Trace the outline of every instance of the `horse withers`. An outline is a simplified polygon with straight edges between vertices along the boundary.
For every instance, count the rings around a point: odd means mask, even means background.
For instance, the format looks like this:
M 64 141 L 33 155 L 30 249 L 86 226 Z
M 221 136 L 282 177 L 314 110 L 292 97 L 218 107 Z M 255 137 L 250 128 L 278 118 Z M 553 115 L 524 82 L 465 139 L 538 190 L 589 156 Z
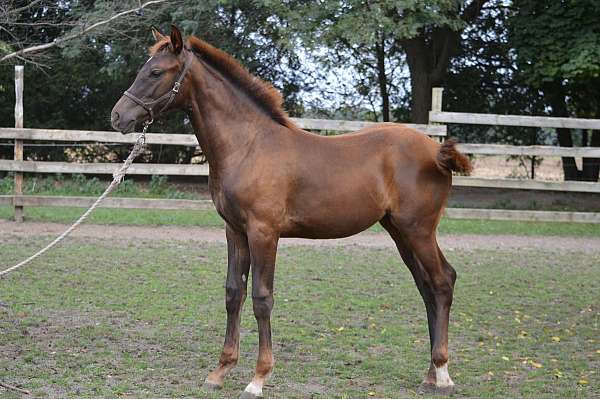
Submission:
M 151 57 L 140 70 L 134 82 L 112 110 L 112 126 L 123 133 L 131 132 L 137 123 L 151 120 L 159 112 L 177 109 L 186 110 L 210 167 L 209 186 L 215 208 L 225 221 L 228 255 L 226 290 L 227 323 L 224 346 L 218 365 L 207 377 L 204 386 L 208 389 L 219 389 L 239 358 L 240 314 L 246 297 L 248 274 L 252 273 L 252 300 L 259 333 L 259 353 L 254 377 L 243 393 L 241 398 L 261 398 L 263 387 L 274 367 L 270 319 L 273 306 L 273 283 L 278 241 L 281 237 L 324 239 L 345 237 L 358 233 L 379 222 L 392 237 L 424 300 L 428 320 L 431 350 L 431 362 L 423 383 L 437 391 L 450 391 L 454 385 L 448 373 L 448 323 L 456 274 L 442 253 L 436 241 L 436 232 L 452 182 L 452 171 L 468 173 L 471 167 L 468 158 L 457 151 L 453 140 L 440 144 L 421 133 L 399 124 L 384 123 L 349 134 L 325 138 L 298 128 L 283 111 L 281 95 L 269 85 L 253 76 L 229 55 L 192 36 L 184 41 L 179 30 L 174 26 L 169 37 L 153 29 L 155 43 L 150 50 Z

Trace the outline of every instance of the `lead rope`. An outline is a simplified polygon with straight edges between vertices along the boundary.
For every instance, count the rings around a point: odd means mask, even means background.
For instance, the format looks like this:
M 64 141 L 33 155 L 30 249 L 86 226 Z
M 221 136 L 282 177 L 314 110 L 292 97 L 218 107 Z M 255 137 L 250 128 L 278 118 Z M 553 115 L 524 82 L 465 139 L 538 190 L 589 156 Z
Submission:
M 84 221 L 85 221 L 94 209 L 98 207 L 101 202 L 122 182 L 126 172 L 133 162 L 136 157 L 142 152 L 145 144 L 145 133 L 152 122 L 144 122 L 143 130 L 138 137 L 131 152 L 128 157 L 123 163 L 119 169 L 113 173 L 113 180 L 106 189 L 90 207 L 80 217 L 76 222 L 49 244 L 35 254 L 14 266 L 0 272 L 0 277 L 5 275 L 29 263 L 49 250 L 65 238 Z

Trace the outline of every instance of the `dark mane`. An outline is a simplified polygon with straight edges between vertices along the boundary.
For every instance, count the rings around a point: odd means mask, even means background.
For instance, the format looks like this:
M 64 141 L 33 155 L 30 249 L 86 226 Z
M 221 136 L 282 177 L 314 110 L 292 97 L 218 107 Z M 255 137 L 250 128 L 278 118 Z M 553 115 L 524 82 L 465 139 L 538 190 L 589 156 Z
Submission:
M 235 59 L 224 51 L 216 48 L 202 40 L 194 36 L 187 37 L 187 47 L 197 53 L 203 60 L 216 69 L 243 91 L 259 105 L 276 121 L 284 126 L 292 128 L 296 127 L 282 107 L 283 99 L 279 92 L 270 84 L 253 75 Z M 166 37 L 150 47 L 150 54 L 153 55 L 170 44 L 170 39 Z

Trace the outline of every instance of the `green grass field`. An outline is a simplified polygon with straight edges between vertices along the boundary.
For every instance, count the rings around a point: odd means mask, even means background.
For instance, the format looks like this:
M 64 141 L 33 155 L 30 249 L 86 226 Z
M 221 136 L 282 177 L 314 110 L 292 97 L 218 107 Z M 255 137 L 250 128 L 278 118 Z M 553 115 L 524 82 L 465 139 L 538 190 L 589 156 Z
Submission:
M 32 390 L 36 398 L 136 398 L 207 397 L 199 388 L 210 368 L 216 364 L 224 335 L 225 315 L 224 304 L 225 246 L 193 243 L 145 242 L 73 239 L 33 264 L 0 280 L 0 380 Z M 268 398 L 391 398 L 414 397 L 428 363 L 428 342 L 424 308 L 410 275 L 392 249 L 284 247 L 279 251 L 273 324 L 276 362 L 275 372 L 265 392 Z M 455 397 L 482 398 L 583 398 L 600 396 L 600 296 L 598 272 L 600 254 L 478 251 L 448 251 L 447 256 L 459 273 L 450 327 L 451 373 L 459 389 Z M 215 398 L 237 398 L 251 378 L 256 355 L 257 332 L 249 300 L 242 319 L 242 361 Z M 42 239 L 15 239 L 0 242 L 3 263 L 11 265 L 41 246 Z M 0 390 L 1 398 L 20 398 L 14 393 Z
M 440 234 L 476 234 L 487 235 L 510 234 L 529 236 L 600 236 L 600 225 L 575 223 L 526 222 L 504 221 L 467 220 L 453 220 L 443 219 L 439 228 Z M 190 226 L 223 227 L 223 221 L 216 212 L 211 210 L 199 211 L 155 210 L 133 209 L 105 209 L 101 208 L 94 211 L 89 219 L 89 223 L 116 225 L 175 225 Z M 53 222 L 69 224 L 75 221 L 86 209 L 79 208 L 32 207 L 25 207 L 25 216 L 28 221 Z M 12 207 L 0 206 L 0 219 L 10 219 L 14 216 Z M 372 231 L 384 231 L 378 224 L 371 228 Z

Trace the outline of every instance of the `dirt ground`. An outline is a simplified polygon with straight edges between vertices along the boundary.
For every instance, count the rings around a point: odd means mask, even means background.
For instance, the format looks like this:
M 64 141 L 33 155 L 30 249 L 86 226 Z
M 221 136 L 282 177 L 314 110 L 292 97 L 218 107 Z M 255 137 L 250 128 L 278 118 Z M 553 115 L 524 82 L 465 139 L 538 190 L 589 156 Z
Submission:
M 589 253 L 600 252 L 600 238 L 588 237 L 525 237 L 513 235 L 443 235 L 439 237 L 440 246 L 446 250 L 503 250 L 536 249 L 555 252 L 574 251 Z M 127 243 L 133 241 L 185 241 L 215 243 L 225 243 L 225 235 L 222 229 L 195 227 L 165 226 L 117 226 L 95 225 L 86 224 L 81 226 L 72 233 L 73 237 L 97 239 L 110 239 L 118 243 Z M 363 232 L 357 235 L 341 239 L 329 240 L 316 240 L 289 238 L 281 239 L 280 244 L 286 246 L 314 246 L 319 247 L 362 246 L 372 248 L 381 248 L 394 247 L 394 243 L 386 233 Z M 2 220 L 0 224 L 0 240 L 23 237 L 40 236 L 53 237 L 63 232 L 67 226 L 62 224 L 52 223 L 37 223 L 29 222 L 22 224 Z
M 476 177 L 493 178 L 531 178 L 531 161 L 524 159 L 509 159 L 505 156 L 477 156 L 473 161 L 474 168 L 472 175 Z M 536 165 L 535 172 L 536 180 L 563 181 L 562 161 L 560 157 L 543 157 L 541 164 Z M 581 167 L 579 162 L 577 166 Z

